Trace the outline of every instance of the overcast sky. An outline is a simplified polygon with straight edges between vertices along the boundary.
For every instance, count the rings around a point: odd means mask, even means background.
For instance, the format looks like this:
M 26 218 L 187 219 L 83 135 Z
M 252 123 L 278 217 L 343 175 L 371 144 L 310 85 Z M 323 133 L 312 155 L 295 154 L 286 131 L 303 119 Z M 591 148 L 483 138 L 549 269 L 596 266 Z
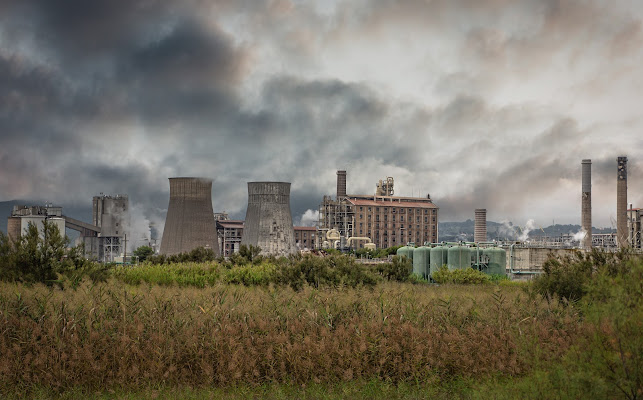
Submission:
M 41 199 L 64 205 L 90 205 L 93 194 L 128 194 L 135 211 L 151 218 L 163 218 L 169 197 L 168 176 L 200 176 L 213 178 L 213 207 L 236 218 L 245 217 L 248 181 L 273 180 L 292 182 L 291 203 L 295 224 L 306 210 L 317 208 L 324 194 L 334 195 L 337 168 L 348 170 L 348 193 L 373 194 L 377 180 L 394 176 L 396 195 L 431 195 L 440 209 L 440 221 L 472 219 L 475 208 L 487 208 L 490 221 L 511 220 L 519 224 L 534 218 L 537 225 L 580 222 L 581 159 L 593 159 L 593 225 L 608 227 L 615 216 L 616 156 L 629 156 L 629 202 L 643 208 L 643 30 L 643 3 L 639 0 L 412 0 L 288 1 L 230 0 L 226 1 L 154 0 L 0 0 L 0 200 Z

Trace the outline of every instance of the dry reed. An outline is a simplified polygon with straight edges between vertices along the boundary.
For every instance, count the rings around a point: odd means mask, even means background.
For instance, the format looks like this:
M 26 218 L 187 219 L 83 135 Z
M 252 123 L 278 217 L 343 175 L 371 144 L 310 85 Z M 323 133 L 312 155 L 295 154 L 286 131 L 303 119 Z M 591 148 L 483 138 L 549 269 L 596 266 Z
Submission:
M 109 387 L 132 388 L 153 385 L 187 385 L 192 386 L 279 383 L 328 383 L 356 379 L 427 383 L 454 377 L 519 376 L 536 364 L 559 358 L 579 336 L 584 327 L 573 310 L 525 293 L 516 288 L 491 286 L 468 287 L 452 286 L 448 287 L 387 283 L 371 288 L 314 289 L 309 287 L 297 292 L 287 288 L 262 288 L 220 284 L 202 289 L 144 285 L 132 286 L 112 280 L 108 283 L 95 285 L 85 282 L 75 291 L 0 283 L 0 390 L 44 386 L 62 390 L 74 387 L 83 387 L 101 390 Z

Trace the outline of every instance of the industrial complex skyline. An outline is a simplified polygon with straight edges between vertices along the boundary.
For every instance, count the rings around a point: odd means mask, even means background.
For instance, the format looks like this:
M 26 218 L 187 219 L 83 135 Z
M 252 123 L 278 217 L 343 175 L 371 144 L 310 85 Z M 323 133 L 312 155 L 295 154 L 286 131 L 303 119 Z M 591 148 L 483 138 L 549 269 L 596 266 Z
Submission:
M 213 209 L 242 220 L 247 208 L 247 181 L 291 181 L 290 197 L 293 220 L 297 225 L 305 213 L 313 218 L 323 196 L 335 193 L 336 169 L 347 170 L 349 194 L 374 194 L 376 180 L 393 175 L 397 196 L 430 196 L 440 209 L 440 221 L 472 220 L 475 209 L 487 209 L 487 219 L 497 221 L 580 224 L 581 159 L 592 159 L 592 225 L 609 227 L 616 218 L 616 157 L 628 156 L 628 203 L 643 208 L 643 120 L 639 108 L 643 84 L 643 5 L 635 1 L 547 0 L 323 1 L 157 1 L 69 0 L 61 1 L 1 0 L 0 4 L 0 201 L 27 199 L 90 208 L 92 197 L 101 193 L 128 194 L 132 211 L 163 226 L 169 197 L 168 176 L 211 176 Z

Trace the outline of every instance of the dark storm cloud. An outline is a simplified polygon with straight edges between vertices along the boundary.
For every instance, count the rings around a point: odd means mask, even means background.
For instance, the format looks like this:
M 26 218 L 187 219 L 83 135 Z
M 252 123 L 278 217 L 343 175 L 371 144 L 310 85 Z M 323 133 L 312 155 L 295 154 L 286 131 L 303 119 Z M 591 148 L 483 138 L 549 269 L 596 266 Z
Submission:
M 563 49 L 562 66 L 586 57 L 583 44 L 598 41 L 616 57 L 625 58 L 641 46 L 641 24 L 611 15 L 596 2 L 468 0 L 345 2 L 330 11 L 295 2 L 200 2 L 133 0 L 63 1 L 0 1 L 0 94 L 0 125 L 3 133 L 0 166 L 12 179 L 0 175 L 0 189 L 14 197 L 34 198 L 33 193 L 44 192 L 83 203 L 99 192 L 129 194 L 131 199 L 159 210 L 167 206 L 168 177 L 182 175 L 214 177 L 213 196 L 215 208 L 243 218 L 247 193 L 245 182 L 259 180 L 291 180 L 294 219 L 308 209 L 316 209 L 323 194 L 333 194 L 336 168 L 349 168 L 349 192 L 373 193 L 376 180 L 394 174 L 397 194 L 410 193 L 409 187 L 431 192 L 441 209 L 441 219 L 459 218 L 484 205 L 518 213 L 522 204 L 540 198 L 578 178 L 580 158 L 594 158 L 597 182 L 601 183 L 603 154 L 595 155 L 596 130 L 582 120 L 542 104 L 492 98 L 505 79 L 529 82 L 550 63 L 557 49 Z M 427 50 L 437 41 L 455 54 L 458 62 L 431 70 L 433 60 L 413 67 L 436 78 L 417 87 L 432 101 L 409 99 L 368 78 L 348 79 L 315 69 L 316 63 L 327 62 L 342 67 L 345 61 L 324 50 L 355 41 L 365 50 L 391 35 L 393 43 L 402 34 L 427 41 Z M 394 87 L 401 74 L 391 72 L 384 81 Z M 603 152 L 619 149 L 606 140 L 600 144 Z M 387 66 L 374 63 L 365 66 L 365 74 Z

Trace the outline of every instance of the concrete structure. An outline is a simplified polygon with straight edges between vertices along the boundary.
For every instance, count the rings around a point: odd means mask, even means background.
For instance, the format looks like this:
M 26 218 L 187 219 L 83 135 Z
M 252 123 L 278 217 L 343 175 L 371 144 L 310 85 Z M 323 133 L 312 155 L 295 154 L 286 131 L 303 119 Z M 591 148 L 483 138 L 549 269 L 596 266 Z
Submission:
M 504 247 L 507 252 L 507 267 L 508 273 L 512 266 L 513 266 L 514 271 L 529 272 L 541 272 L 544 262 L 551 256 L 561 258 L 567 256 L 573 256 L 577 250 L 573 249 L 556 249 L 541 247 L 514 247 L 513 249 Z
M 127 195 L 116 195 L 114 196 L 101 194 L 93 197 L 92 218 L 92 224 L 97 227 L 101 228 L 101 236 L 112 236 L 123 237 L 129 228 L 130 215 L 129 217 L 129 203 Z
M 248 204 L 241 244 L 258 246 L 262 249 L 262 254 L 279 256 L 292 254 L 297 250 L 295 245 L 294 232 L 290 207 L 290 182 L 248 182 Z
M 622 156 L 617 158 L 617 212 L 616 210 L 617 218 L 617 240 L 620 248 L 627 247 L 629 243 L 628 242 L 627 217 L 627 157 Z
M 474 242 L 478 243 L 487 241 L 487 232 L 486 217 L 487 209 L 475 209 L 474 230 Z
M 310 227 L 294 226 L 295 240 L 295 244 L 298 250 L 308 250 L 315 249 L 316 241 L 317 227 Z
M 582 184 L 581 207 L 581 227 L 585 234 L 584 238 L 581 241 L 581 246 L 588 251 L 592 246 L 592 218 L 591 195 L 591 159 L 584 159 L 581 164 L 582 168 Z
M 62 208 L 49 205 L 43 206 L 35 206 L 17 205 L 13 207 L 11 215 L 8 219 L 7 230 L 9 238 L 14 241 L 19 239 L 28 230 L 29 224 L 33 224 L 38 230 L 41 237 L 44 237 L 44 221 L 56 226 L 61 236 L 65 238 L 65 220 L 62 214 Z
M 216 221 L 216 227 L 221 254 L 226 257 L 230 256 L 231 254 L 239 251 L 244 225 L 244 221 L 223 219 L 220 219 Z
M 169 178 L 170 190 L 170 196 L 167 215 L 159 253 L 168 255 L 187 252 L 199 247 L 211 248 L 218 256 L 219 250 L 211 197 L 212 180 L 207 178 L 179 177 Z
M 628 239 L 630 246 L 636 249 L 642 249 L 642 238 L 641 240 L 642 232 L 643 209 L 639 208 L 633 208 L 631 204 L 629 209 L 627 210 L 628 220 Z
M 334 200 L 329 196 L 324 196 L 319 209 L 319 220 L 316 241 L 316 247 L 325 247 L 331 244 L 326 242 L 325 236 L 328 231 L 333 229 L 339 232 L 340 239 L 337 244 L 339 248 L 363 248 L 367 240 L 357 240 L 349 246 L 346 241 L 352 237 L 369 237 L 378 248 L 404 244 L 411 242 L 418 244 L 426 242 L 438 242 L 438 208 L 431 200 L 429 196 L 425 198 L 369 195 L 352 195 L 348 194 L 343 198 L 338 198 Z M 385 184 L 383 180 L 376 184 L 376 193 L 393 193 L 393 179 L 387 179 Z

